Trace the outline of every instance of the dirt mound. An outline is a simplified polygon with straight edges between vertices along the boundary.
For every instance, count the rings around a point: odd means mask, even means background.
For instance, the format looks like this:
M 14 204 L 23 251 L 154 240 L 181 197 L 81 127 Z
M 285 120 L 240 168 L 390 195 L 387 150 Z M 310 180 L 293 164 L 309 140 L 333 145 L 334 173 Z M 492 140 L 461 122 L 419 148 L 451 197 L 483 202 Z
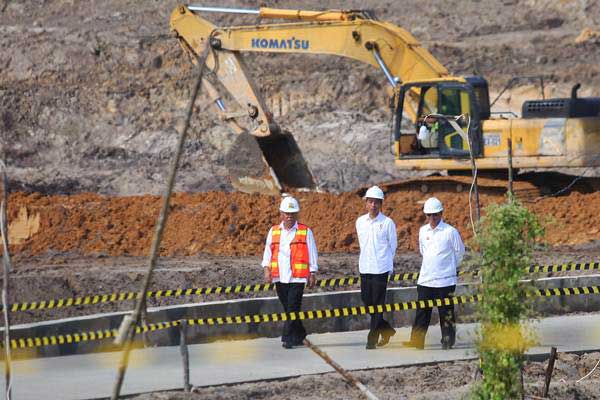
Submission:
M 37 222 L 36 230 L 29 228 L 30 237 L 22 237 L 13 246 L 14 251 L 23 255 L 37 255 L 49 252 L 73 252 L 86 255 L 148 255 L 161 200 L 158 196 L 110 197 L 87 193 L 70 196 L 15 193 L 9 199 L 9 219 L 11 232 L 17 230 L 20 225 L 32 226 L 31 219 Z M 170 217 L 166 227 L 161 249 L 162 256 L 192 255 L 202 253 L 218 255 L 260 255 L 263 249 L 265 236 L 270 226 L 278 222 L 278 197 L 220 192 L 208 192 L 195 194 L 179 193 L 172 198 Z M 320 252 L 344 252 L 359 250 L 353 222 L 364 210 L 363 201 L 353 193 L 337 195 L 326 193 L 297 193 L 302 209 L 300 219 L 314 230 Z M 600 192 L 587 194 L 573 193 L 568 196 L 544 199 L 526 205 L 547 222 L 547 240 L 552 245 L 585 243 L 600 238 Z M 418 230 L 423 223 L 422 203 L 430 194 L 425 195 L 416 189 L 388 194 L 383 211 L 397 223 L 399 249 L 416 250 Z M 458 228 L 466 241 L 472 237 L 467 193 L 435 192 L 445 205 L 445 219 Z M 503 201 L 503 195 L 481 195 L 482 206 Z

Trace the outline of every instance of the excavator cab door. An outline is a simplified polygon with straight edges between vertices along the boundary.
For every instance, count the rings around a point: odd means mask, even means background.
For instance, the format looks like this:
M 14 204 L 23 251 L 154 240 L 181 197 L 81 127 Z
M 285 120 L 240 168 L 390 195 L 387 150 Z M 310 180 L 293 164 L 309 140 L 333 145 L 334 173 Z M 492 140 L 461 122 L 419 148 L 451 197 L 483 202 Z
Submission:
M 470 142 L 457 131 L 450 123 L 447 119 L 439 118 L 438 125 L 438 143 L 439 155 L 442 157 L 458 158 L 469 157 L 469 145 L 472 145 L 473 155 L 476 157 L 482 155 L 482 133 L 478 107 L 473 89 L 469 84 L 455 83 L 441 83 L 437 85 L 438 93 L 438 110 L 439 114 L 447 116 L 464 116 L 456 120 L 463 132 L 469 136 Z

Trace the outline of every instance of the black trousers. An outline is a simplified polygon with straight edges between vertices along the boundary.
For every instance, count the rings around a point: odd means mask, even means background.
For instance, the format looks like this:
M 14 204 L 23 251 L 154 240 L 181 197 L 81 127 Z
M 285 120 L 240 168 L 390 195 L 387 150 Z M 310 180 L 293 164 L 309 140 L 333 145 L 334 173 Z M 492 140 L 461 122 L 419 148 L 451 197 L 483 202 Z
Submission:
M 454 345 L 456 336 L 456 327 L 454 305 L 438 307 L 439 317 L 442 336 L 442 344 Z M 419 347 L 423 347 L 433 308 L 417 309 L 415 319 L 411 333 L 411 341 Z M 454 291 L 456 286 L 438 287 L 440 288 L 417 285 L 418 300 L 427 300 L 450 297 Z
M 361 296 L 363 303 L 367 306 L 385 305 L 388 277 L 388 273 L 384 273 L 382 274 L 360 274 L 361 280 Z M 369 345 L 374 345 L 378 342 L 380 334 L 385 331 L 395 331 L 388 322 L 384 320 L 382 313 L 371 313 L 370 329 L 367 341 Z
M 297 312 L 301 311 L 301 305 L 305 283 L 286 283 L 276 282 L 276 292 L 285 312 Z M 300 345 L 306 336 L 306 331 L 300 319 L 292 320 L 285 320 L 282 336 L 282 342 L 286 342 L 295 345 Z

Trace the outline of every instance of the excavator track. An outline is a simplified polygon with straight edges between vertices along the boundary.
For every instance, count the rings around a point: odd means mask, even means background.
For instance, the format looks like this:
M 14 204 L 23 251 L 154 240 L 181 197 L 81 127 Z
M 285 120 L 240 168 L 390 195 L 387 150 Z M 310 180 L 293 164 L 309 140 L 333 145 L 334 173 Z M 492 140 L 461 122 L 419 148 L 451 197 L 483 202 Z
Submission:
M 428 176 L 417 178 L 385 182 L 378 185 L 387 193 L 391 193 L 399 191 L 419 191 L 424 194 L 434 194 L 440 192 L 463 193 L 468 193 L 472 183 L 472 177 L 466 176 Z M 480 194 L 500 195 L 506 193 L 508 189 L 508 181 L 506 180 L 483 177 L 478 177 L 478 189 Z M 523 181 L 515 181 L 513 184 L 513 191 L 518 199 L 525 201 L 533 201 L 541 196 L 541 192 L 539 188 L 529 182 Z M 361 187 L 354 192 L 358 195 L 363 196 L 366 191 L 367 187 Z
M 518 200 L 525 202 L 532 202 L 544 197 L 566 195 L 573 192 L 588 193 L 600 190 L 600 177 L 579 177 L 552 171 L 544 172 L 531 172 L 517 175 L 513 183 L 513 191 Z M 387 193 L 391 193 L 399 191 L 419 191 L 424 194 L 434 194 L 440 192 L 462 193 L 469 192 L 472 182 L 472 176 L 429 176 L 410 179 L 385 182 L 378 185 Z M 495 177 L 479 176 L 478 181 L 478 189 L 480 194 L 499 195 L 505 194 L 508 190 L 508 180 Z M 361 187 L 354 192 L 362 198 L 368 187 Z

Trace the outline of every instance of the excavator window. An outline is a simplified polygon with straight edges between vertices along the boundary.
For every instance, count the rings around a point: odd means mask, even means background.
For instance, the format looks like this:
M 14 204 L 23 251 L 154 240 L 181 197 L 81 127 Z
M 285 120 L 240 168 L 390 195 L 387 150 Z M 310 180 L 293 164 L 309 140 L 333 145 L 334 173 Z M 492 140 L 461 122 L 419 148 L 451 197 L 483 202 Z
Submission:
M 419 116 L 423 118 L 427 115 L 437 113 L 438 105 L 438 91 L 436 87 L 421 87 L 421 95 L 420 97 L 421 101 L 419 105 Z
M 466 114 L 470 115 L 469 95 L 466 91 L 455 88 L 445 88 L 440 91 L 440 102 L 439 107 L 441 115 L 456 116 Z M 468 151 L 468 144 L 454 128 L 445 120 L 440 120 L 440 127 L 439 144 L 441 149 L 452 151 Z M 461 127 L 466 133 L 467 127 L 465 119 L 460 119 L 458 122 Z
M 473 154 L 477 156 L 481 155 L 481 127 L 477 99 L 472 88 L 469 84 L 453 83 L 444 83 L 439 85 L 439 106 L 440 114 L 454 117 L 463 116 L 456 120 L 462 131 L 462 136 L 448 121 L 444 119 L 440 122 L 438 142 L 439 142 L 439 152 L 440 156 L 456 157 L 469 157 L 469 143 L 466 134 L 470 138 L 473 149 Z
M 397 122 L 401 121 L 402 110 L 416 110 L 411 129 L 400 129 L 400 124 L 396 124 L 396 138 L 400 157 L 469 157 L 469 143 L 447 120 L 439 115 L 450 117 L 465 116 L 457 120 L 464 134 L 469 134 L 472 138 L 475 156 L 479 156 L 481 152 L 481 129 L 476 99 L 472 87 L 467 84 L 456 82 L 427 84 L 423 83 L 407 84 L 401 89 L 399 108 L 397 112 Z

